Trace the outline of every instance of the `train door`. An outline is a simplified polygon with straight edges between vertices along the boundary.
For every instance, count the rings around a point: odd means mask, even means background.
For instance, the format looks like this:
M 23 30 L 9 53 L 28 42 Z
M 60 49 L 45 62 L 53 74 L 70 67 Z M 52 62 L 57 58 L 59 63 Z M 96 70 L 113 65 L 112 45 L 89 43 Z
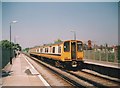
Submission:
M 72 60 L 76 60 L 76 42 L 71 42 L 71 58 Z

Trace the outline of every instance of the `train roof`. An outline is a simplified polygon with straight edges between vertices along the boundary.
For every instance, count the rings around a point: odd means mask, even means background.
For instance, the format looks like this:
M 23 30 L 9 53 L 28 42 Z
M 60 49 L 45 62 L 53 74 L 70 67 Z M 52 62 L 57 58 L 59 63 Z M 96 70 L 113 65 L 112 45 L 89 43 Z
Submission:
M 62 42 L 58 42 L 49 44 L 45 44 L 42 46 L 48 46 L 61 44 L 65 41 L 60 41 Z
M 31 50 L 32 48 L 43 47 L 48 46 L 57 45 L 61 44 L 66 41 L 81 41 L 79 40 L 66 40 L 64 41 L 58 42 L 49 44 L 45 44 L 38 46 L 32 47 Z

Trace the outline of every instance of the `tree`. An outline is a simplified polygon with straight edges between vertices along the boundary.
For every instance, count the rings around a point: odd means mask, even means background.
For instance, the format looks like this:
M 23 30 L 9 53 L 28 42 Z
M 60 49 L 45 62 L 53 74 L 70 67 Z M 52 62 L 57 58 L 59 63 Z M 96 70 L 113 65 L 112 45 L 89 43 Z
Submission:
M 63 41 L 60 39 L 58 39 L 53 42 L 56 43 L 54 44 L 59 43 Z
M 24 52 L 28 52 L 29 50 L 29 48 L 27 48 L 23 49 Z
M 0 43 L 0 47 L 1 47 L 5 48 L 10 49 L 13 44 L 12 42 L 10 46 L 10 42 L 7 40 L 2 40 Z
M 20 52 L 22 48 L 21 47 L 19 44 L 14 44 L 13 42 L 9 43 L 11 42 L 7 40 L 3 40 L 1 41 L 0 42 L 0 47 L 8 49 L 11 49 L 9 48 L 16 50 L 20 50 Z
M 17 50 L 21 51 L 22 49 L 20 45 L 18 44 L 14 44 L 13 48 L 16 50 Z

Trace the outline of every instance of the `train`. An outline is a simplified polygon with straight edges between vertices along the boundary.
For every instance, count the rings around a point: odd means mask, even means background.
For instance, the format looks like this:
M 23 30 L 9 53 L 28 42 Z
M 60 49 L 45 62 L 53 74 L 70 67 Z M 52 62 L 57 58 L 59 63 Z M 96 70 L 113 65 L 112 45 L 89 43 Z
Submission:
M 78 40 L 65 40 L 67 41 L 58 42 L 60 43 L 50 44 L 44 44 L 43 46 L 39 46 L 28 49 L 30 50 L 28 51 L 31 56 L 38 57 L 40 59 L 45 60 L 49 61 L 47 60 L 53 61 L 56 67 L 69 68 L 77 68 L 82 69 L 84 63 L 83 56 L 84 58 L 83 46 L 83 42 Z

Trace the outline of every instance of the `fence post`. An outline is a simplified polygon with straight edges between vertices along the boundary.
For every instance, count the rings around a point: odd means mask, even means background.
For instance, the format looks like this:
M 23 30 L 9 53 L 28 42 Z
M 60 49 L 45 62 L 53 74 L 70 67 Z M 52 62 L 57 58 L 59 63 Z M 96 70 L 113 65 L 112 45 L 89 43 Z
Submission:
M 108 50 L 106 49 L 105 53 L 106 51 L 106 61 L 108 62 L 109 61 L 108 58 Z
M 94 50 L 93 49 L 94 59 L 95 61 L 95 55 L 96 51 Z
M 87 48 L 87 55 L 88 55 L 87 59 L 89 59 L 89 50 Z
M 101 51 L 99 51 L 99 61 L 101 61 Z
M 114 55 L 114 62 L 117 63 L 117 58 L 118 54 L 117 56 L 117 50 L 115 50 Z

